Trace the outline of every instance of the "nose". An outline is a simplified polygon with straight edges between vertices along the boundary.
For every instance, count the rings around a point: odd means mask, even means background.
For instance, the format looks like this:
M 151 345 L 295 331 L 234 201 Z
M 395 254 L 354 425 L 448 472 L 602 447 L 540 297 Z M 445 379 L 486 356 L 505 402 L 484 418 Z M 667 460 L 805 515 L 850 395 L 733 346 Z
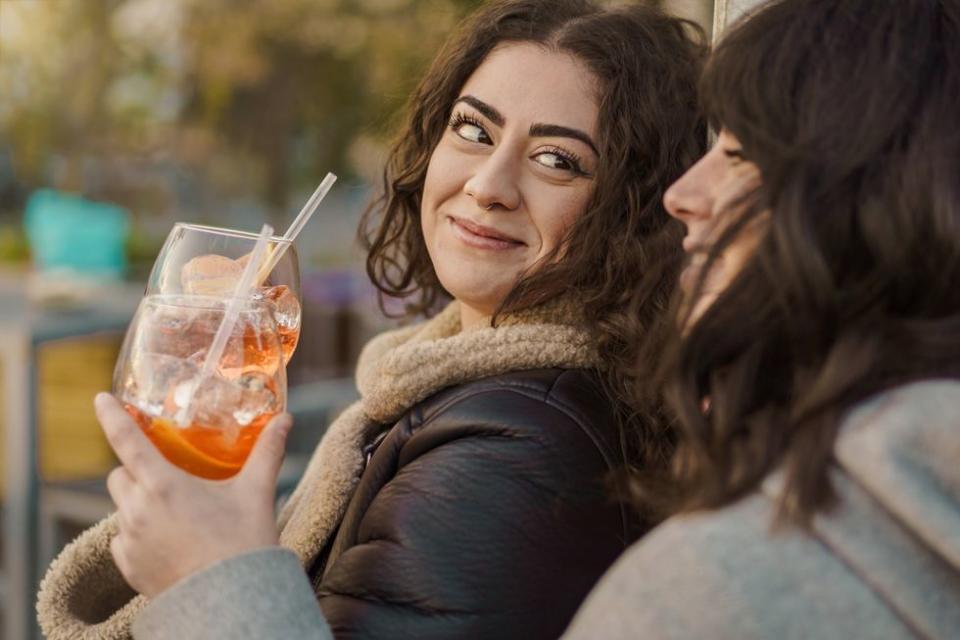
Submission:
M 509 149 L 502 147 L 490 154 L 482 157 L 474 168 L 473 173 L 464 184 L 464 193 L 474 199 L 479 207 L 486 210 L 492 210 L 499 208 L 512 211 L 518 208 L 523 200 L 517 174 L 518 170 L 515 161 L 509 154 Z
M 710 217 L 712 209 L 712 201 L 710 189 L 710 179 L 708 163 L 709 158 L 705 156 L 670 186 L 664 194 L 663 199 L 663 205 L 669 214 L 685 224 L 689 230 L 691 223 L 695 223 L 699 220 L 705 220 Z

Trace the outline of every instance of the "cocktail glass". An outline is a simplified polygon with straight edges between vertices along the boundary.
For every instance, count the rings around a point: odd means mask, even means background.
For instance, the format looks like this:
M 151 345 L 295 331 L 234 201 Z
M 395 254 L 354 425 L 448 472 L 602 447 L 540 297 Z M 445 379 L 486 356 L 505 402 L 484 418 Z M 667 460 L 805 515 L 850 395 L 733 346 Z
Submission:
M 145 292 L 146 295 L 162 294 L 197 295 L 225 298 L 231 296 L 234 288 L 258 238 L 257 234 L 235 230 L 183 223 L 176 223 L 155 261 Z M 258 279 L 259 286 L 253 297 L 272 303 L 283 347 L 284 361 L 288 362 L 296 347 L 299 338 L 301 317 L 299 264 L 296 250 L 291 241 L 275 235 L 268 246 L 268 259 L 275 255 L 282 255 L 268 273 L 261 273 Z
M 272 417 L 286 409 L 286 365 L 297 346 L 300 330 L 299 271 L 296 253 L 289 240 L 273 236 L 261 251 L 253 288 L 242 298 L 236 320 L 220 356 L 211 345 L 223 321 L 259 237 L 254 233 L 179 223 L 174 226 L 153 267 L 143 299 L 128 330 L 114 373 L 113 392 L 160 451 L 173 463 L 198 476 L 214 479 L 228 478 L 240 470 L 260 432 Z M 204 367 L 209 353 L 212 361 Z

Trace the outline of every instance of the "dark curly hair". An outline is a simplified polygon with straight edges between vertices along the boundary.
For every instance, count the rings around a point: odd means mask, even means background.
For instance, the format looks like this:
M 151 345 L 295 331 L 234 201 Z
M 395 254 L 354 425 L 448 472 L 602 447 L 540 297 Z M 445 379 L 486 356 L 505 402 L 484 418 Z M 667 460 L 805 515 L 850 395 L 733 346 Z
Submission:
M 589 322 L 598 332 L 609 392 L 624 419 L 656 423 L 654 408 L 631 407 L 626 393 L 633 375 L 635 346 L 656 317 L 665 310 L 681 262 L 680 239 L 683 229 L 668 216 L 661 203 L 664 191 L 703 152 L 707 130 L 697 105 L 696 84 L 705 52 L 698 26 L 646 6 L 603 8 L 587 0 L 504 0 L 490 2 L 474 13 L 440 51 L 411 99 L 406 123 L 390 154 L 383 176 L 383 194 L 365 213 L 359 234 L 368 251 L 367 272 L 383 296 L 406 297 L 410 314 L 431 313 L 448 295 L 441 286 L 426 250 L 420 223 L 421 197 L 429 160 L 447 125 L 452 107 L 466 81 L 496 46 L 506 42 L 530 42 L 575 56 L 594 73 L 600 85 L 598 160 L 593 193 L 585 214 L 575 222 L 556 251 L 519 279 L 494 316 L 532 306 L 562 294 L 572 294 L 583 304 Z M 651 447 L 667 443 L 658 437 L 651 437 Z
M 960 377 L 960 41 L 960 0 L 778 0 L 761 9 L 726 36 L 710 59 L 702 83 L 703 98 L 712 120 L 732 133 L 762 175 L 762 187 L 748 199 L 745 216 L 713 247 L 711 259 L 721 254 L 749 220 L 761 214 L 766 230 L 753 256 L 729 286 L 683 336 L 677 328 L 662 361 L 670 405 L 678 414 L 681 439 L 676 463 L 679 506 L 684 509 L 725 506 L 757 488 L 761 480 L 775 468 L 784 470 L 785 488 L 779 520 L 804 523 L 834 500 L 828 472 L 841 418 L 855 403 L 893 386 L 928 377 Z

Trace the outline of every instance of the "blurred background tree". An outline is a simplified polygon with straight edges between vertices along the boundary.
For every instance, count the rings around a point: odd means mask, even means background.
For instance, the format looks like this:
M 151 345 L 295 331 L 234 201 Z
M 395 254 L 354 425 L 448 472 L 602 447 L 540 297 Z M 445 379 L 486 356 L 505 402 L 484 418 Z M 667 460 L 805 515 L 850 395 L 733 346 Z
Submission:
M 348 181 L 360 182 L 374 172 L 388 126 L 422 70 L 454 23 L 479 2 L 475 0 L 64 0 L 50 1 L 0 0 L 0 210 L 17 211 L 25 194 L 40 186 L 51 186 L 126 205 L 139 216 L 162 218 L 158 228 L 167 228 L 170 216 L 201 215 L 219 207 L 225 216 L 223 200 L 241 200 L 278 218 L 300 192 L 311 189 L 326 170 L 335 170 Z
M 182 219 L 253 228 L 267 218 L 280 228 L 328 169 L 339 173 L 342 181 L 331 204 L 342 210 L 340 230 L 325 233 L 329 246 L 317 248 L 316 262 L 342 260 L 345 233 L 351 229 L 379 167 L 392 124 L 420 74 L 457 21 L 482 0 L 0 0 L 0 232 L 5 228 L 11 256 L 24 254 L 8 231 L 17 225 L 25 197 L 37 188 L 48 186 L 123 205 L 134 213 L 136 228 L 131 257 L 148 261 L 174 220 Z M 695 9 L 709 0 L 671 0 Z

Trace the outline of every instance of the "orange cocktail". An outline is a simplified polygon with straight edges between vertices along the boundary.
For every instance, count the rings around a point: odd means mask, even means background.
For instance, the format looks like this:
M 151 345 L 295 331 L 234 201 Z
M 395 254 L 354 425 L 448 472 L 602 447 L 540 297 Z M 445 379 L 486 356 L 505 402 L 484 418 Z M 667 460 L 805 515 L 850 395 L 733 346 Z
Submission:
M 145 297 L 129 330 L 115 376 L 115 392 L 141 428 L 167 459 L 192 474 L 211 479 L 225 479 L 240 471 L 259 435 L 270 419 L 284 410 L 286 389 L 285 363 L 291 337 L 285 345 L 276 315 L 277 305 L 269 296 L 245 302 L 219 359 L 212 368 L 204 369 L 213 337 L 222 322 L 225 306 L 223 299 L 194 295 L 150 295 Z
M 170 233 L 150 273 L 144 298 L 128 331 L 115 369 L 113 391 L 150 439 L 169 460 L 197 476 L 215 479 L 230 477 L 241 469 L 262 429 L 272 417 L 286 410 L 286 366 L 298 343 L 301 322 L 300 283 L 297 254 L 290 238 L 265 236 L 232 229 L 177 223 Z M 229 336 L 217 335 L 220 327 L 228 327 Z M 232 308 L 226 323 L 228 305 Z
M 151 418 L 128 403 L 125 408 L 164 456 L 174 464 L 196 476 L 217 480 L 233 476 L 241 469 L 261 431 L 275 414 L 263 414 L 254 419 L 248 426 L 241 427 L 235 435 L 229 435 L 224 430 L 194 422 L 184 428 L 179 427 L 174 420 L 166 418 Z

